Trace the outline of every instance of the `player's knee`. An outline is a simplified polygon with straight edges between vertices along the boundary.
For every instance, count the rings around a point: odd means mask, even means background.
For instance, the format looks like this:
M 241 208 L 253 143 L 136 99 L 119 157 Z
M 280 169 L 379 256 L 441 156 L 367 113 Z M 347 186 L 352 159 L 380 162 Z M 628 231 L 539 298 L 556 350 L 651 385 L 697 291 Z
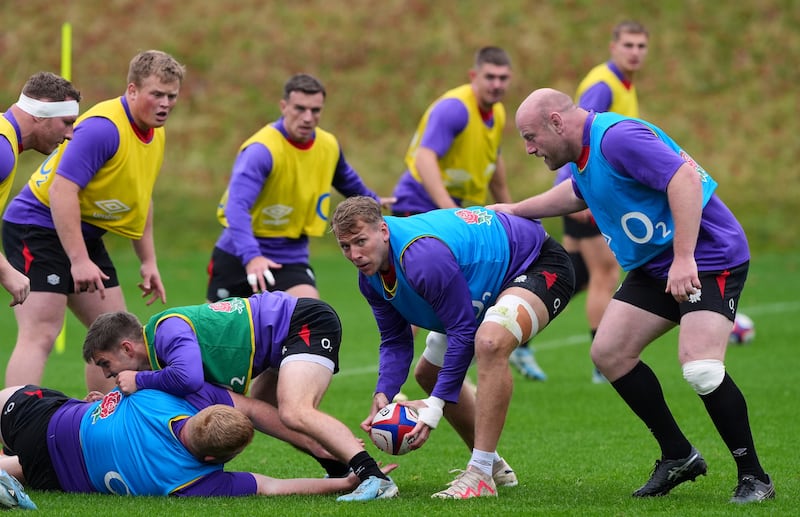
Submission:
M 444 363 L 444 357 L 447 347 L 447 337 L 444 333 L 430 331 L 426 337 L 426 347 L 423 352 L 423 356 L 432 366 L 442 367 Z
M 723 381 L 725 374 L 725 369 L 723 361 L 712 359 L 690 361 L 683 365 L 683 374 L 684 378 L 695 391 L 700 395 L 706 395 L 714 391 Z
M 417 363 L 414 370 L 414 377 L 420 387 L 422 387 L 425 392 L 429 394 L 435 385 L 438 375 L 441 368 L 432 364 L 423 357 Z
M 311 412 L 298 407 L 282 405 L 283 406 L 279 406 L 279 417 L 282 423 L 292 430 L 299 432 L 305 432 L 308 427 L 308 421 Z

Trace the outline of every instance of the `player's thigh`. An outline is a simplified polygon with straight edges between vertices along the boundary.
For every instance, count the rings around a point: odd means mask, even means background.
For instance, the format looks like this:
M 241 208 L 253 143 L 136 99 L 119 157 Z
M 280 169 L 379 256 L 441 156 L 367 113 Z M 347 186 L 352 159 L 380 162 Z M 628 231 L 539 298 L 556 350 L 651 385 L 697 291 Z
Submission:
M 681 364 L 694 360 L 711 359 L 724 360 L 727 349 L 729 335 L 733 324 L 725 315 L 710 311 L 687 312 L 681 319 L 679 338 L 679 360 Z
M 277 388 L 278 406 L 281 412 L 301 408 L 317 408 L 329 386 L 333 374 L 331 370 L 325 366 L 314 362 L 299 360 L 287 362 L 282 364 L 278 378 Z
M 606 309 L 591 346 L 592 357 L 598 364 L 624 358 L 638 358 L 646 346 L 676 325 L 671 321 L 627 302 L 616 299 L 612 299 Z
M 25 342 L 43 340 L 52 342 L 58 334 L 62 328 L 67 306 L 67 296 L 61 293 L 37 291 L 30 293 L 25 303 L 14 306 L 14 312 L 18 328 L 19 340 Z
M 563 247 L 552 238 L 548 238 L 543 244 L 536 260 L 531 263 L 526 270 L 505 284 L 498 298 L 499 303 L 504 296 L 519 296 L 532 308 L 538 322 L 532 334 L 534 335 L 560 314 L 569 302 L 574 292 L 575 286 L 575 276 L 570 257 Z M 520 304 L 520 309 L 526 309 L 525 304 Z
M 108 312 L 126 311 L 126 306 L 123 293 L 121 287 L 118 285 L 114 287 L 109 287 L 105 289 L 104 297 L 101 297 L 99 291 L 82 293 L 73 293 L 68 296 L 68 305 L 77 318 L 88 328 L 99 315 Z
M 313 285 L 307 284 L 299 284 L 287 289 L 286 293 L 298 298 L 312 298 L 317 299 L 320 297 L 317 289 Z
M 475 340 L 476 354 L 480 354 L 480 349 L 486 344 L 493 347 L 504 347 L 509 354 L 518 345 L 527 341 L 549 322 L 549 313 L 544 301 L 533 291 L 520 287 L 511 287 L 502 292 L 493 306 L 488 309 L 484 320 L 477 330 Z

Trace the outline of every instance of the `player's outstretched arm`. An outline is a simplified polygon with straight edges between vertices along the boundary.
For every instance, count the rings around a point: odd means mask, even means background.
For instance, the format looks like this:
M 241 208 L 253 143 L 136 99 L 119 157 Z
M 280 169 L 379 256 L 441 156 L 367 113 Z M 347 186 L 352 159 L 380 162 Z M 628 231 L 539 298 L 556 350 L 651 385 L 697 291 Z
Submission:
M 279 479 L 253 473 L 257 483 L 257 494 L 268 496 L 303 494 L 326 494 L 352 490 L 356 488 L 360 482 L 359 478 L 352 472 L 347 478 L 326 478 L 322 479 L 306 478 Z M 396 468 L 398 464 L 390 464 L 380 468 L 387 475 Z

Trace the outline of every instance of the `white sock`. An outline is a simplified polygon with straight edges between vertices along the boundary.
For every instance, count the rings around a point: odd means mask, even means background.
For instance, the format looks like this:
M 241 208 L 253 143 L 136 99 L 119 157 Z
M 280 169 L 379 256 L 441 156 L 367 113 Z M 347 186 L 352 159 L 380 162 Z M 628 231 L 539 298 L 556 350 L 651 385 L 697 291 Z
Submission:
M 480 470 L 484 473 L 490 476 L 492 475 L 492 468 L 496 451 L 490 452 L 473 449 L 472 456 L 468 464 Z

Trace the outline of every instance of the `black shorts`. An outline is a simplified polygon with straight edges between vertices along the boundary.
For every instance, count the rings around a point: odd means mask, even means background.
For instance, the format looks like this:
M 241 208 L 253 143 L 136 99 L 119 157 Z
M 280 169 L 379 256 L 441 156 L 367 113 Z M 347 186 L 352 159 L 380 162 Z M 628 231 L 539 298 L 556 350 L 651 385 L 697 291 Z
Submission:
M 703 310 L 715 312 L 724 315 L 730 320 L 734 320 L 739 300 L 749 269 L 749 261 L 736 267 L 724 270 L 708 271 L 700 271 L 701 293 L 700 299 L 693 303 L 689 301 L 678 303 L 670 293 L 665 293 L 667 279 L 659 279 L 649 276 L 640 269 L 630 271 L 613 298 L 630 304 L 679 324 L 682 316 L 686 313 Z
M 250 297 L 253 293 L 252 287 L 247 281 L 247 273 L 239 258 L 216 247 L 215 246 L 207 269 L 209 277 L 206 298 L 212 302 L 229 297 Z M 299 285 L 310 285 L 316 288 L 316 282 L 313 270 L 309 264 L 283 264 L 282 268 L 271 269 L 275 282 L 274 286 L 267 285 L 269 291 L 285 291 L 292 287 Z
M 550 322 L 563 311 L 574 293 L 575 285 L 574 271 L 569 255 L 560 244 L 552 238 L 548 237 L 542 245 L 539 256 L 523 274 L 519 275 L 502 287 L 502 291 L 512 287 L 521 287 L 532 292 L 543 301 L 548 311 Z
M 590 222 L 581 222 L 571 217 L 563 216 L 563 235 L 576 239 L 589 238 L 601 235 L 599 228 L 593 220 Z
M 28 384 L 13 394 L 2 409 L 2 417 L 0 421 L 0 431 L 6 442 L 5 446 L 14 454 L 18 456 L 27 484 L 33 488 L 45 490 L 60 490 L 61 487 L 51 461 L 47 444 L 47 429 L 53 414 L 71 398 L 60 392 Z
M 64 294 L 75 293 L 73 279 L 71 275 L 71 263 L 62 246 L 55 230 L 35 225 L 22 225 L 4 221 L 2 227 L 2 235 L 3 245 L 7 259 L 12 266 L 29 277 L 31 292 L 50 292 Z M 102 283 L 106 288 L 120 286 L 115 268 L 101 238 L 84 240 L 90 259 L 110 278 Z
M 291 317 L 288 335 L 282 347 L 282 363 L 289 356 L 302 354 L 314 356 L 319 356 L 332 362 L 334 374 L 339 371 L 339 352 L 342 335 L 342 326 L 338 315 L 328 303 L 321 300 L 310 298 L 299 298 Z M 319 363 L 325 365 L 328 361 L 322 361 Z

